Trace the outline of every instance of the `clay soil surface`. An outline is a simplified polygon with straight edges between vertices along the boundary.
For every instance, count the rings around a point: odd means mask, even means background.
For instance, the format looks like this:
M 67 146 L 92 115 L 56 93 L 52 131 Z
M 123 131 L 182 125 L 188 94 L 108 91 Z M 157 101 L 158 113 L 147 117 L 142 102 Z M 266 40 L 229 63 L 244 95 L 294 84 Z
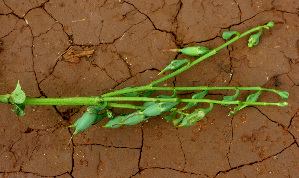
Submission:
M 11 0 L 0 0 L 0 94 L 12 93 L 18 79 L 28 97 L 53 97 L 92 96 L 106 93 L 111 90 L 131 86 L 139 86 L 144 85 L 158 78 L 157 74 L 174 59 L 194 58 L 163 51 L 167 49 L 198 45 L 215 48 L 226 42 L 221 37 L 222 31 L 233 30 L 244 31 L 271 21 L 275 22 L 275 28 L 263 31 L 258 47 L 247 48 L 247 39 L 241 39 L 193 68 L 162 84 L 166 86 L 259 86 L 289 91 L 290 95 L 288 107 L 258 106 L 245 108 L 233 116 L 228 116 L 229 108 L 217 105 L 205 119 L 191 127 L 185 128 L 176 128 L 158 116 L 144 123 L 116 129 L 105 129 L 100 127 L 106 123 L 107 119 L 79 134 L 68 144 L 74 130 L 67 127 L 78 119 L 86 109 L 86 106 L 26 106 L 26 116 L 16 117 L 11 111 L 11 106 L 0 104 L 0 177 L 137 177 L 295 177 L 299 175 L 299 151 L 298 147 L 299 131 L 299 104 L 298 17 L 298 0 L 217 0 L 213 1 L 205 0 L 108 0 L 27 0 L 23 1 Z M 281 102 L 280 96 L 264 91 L 259 99 L 262 101 Z M 221 99 L 224 95 L 233 93 L 225 91 L 216 91 L 208 93 L 208 98 Z M 245 99 L 249 92 L 242 92 L 239 99 Z M 124 114 L 124 110 L 114 109 L 115 114 Z M 185 97 L 190 97 L 193 93 L 179 93 Z

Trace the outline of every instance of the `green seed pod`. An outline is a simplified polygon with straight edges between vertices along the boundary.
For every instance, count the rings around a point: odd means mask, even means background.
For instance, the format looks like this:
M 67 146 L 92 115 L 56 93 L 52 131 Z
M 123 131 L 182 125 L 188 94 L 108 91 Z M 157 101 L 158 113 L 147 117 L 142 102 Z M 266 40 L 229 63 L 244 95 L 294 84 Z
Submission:
M 193 47 L 188 47 L 181 49 L 171 49 L 168 51 L 177 52 L 182 52 L 182 53 L 187 55 L 190 56 L 202 56 L 206 54 L 212 50 L 209 50 L 208 48 L 201 46 L 195 46 Z
M 262 30 L 261 30 L 256 34 L 254 34 L 249 37 L 248 43 L 248 47 L 252 47 L 258 45 L 259 43 L 259 38 L 262 33 Z
M 206 109 L 201 109 L 203 108 L 196 109 L 193 113 L 189 114 L 184 118 L 182 122 L 178 127 L 187 127 L 192 125 L 197 122 L 201 120 L 212 110 L 213 106 L 212 102 L 211 104 L 210 102 L 210 107 Z
M 143 113 L 146 117 L 150 117 L 159 115 L 167 112 L 172 109 L 172 108 L 178 104 L 180 103 L 178 102 L 159 102 L 161 103 L 156 103 L 151 105 L 144 110 Z
M 286 100 L 287 98 L 288 100 L 289 94 L 287 91 L 281 91 L 277 90 L 273 92 L 278 93 L 276 94 L 280 95 L 281 98 Z
M 162 74 L 166 71 L 176 70 L 180 68 L 186 63 L 188 63 L 189 65 L 190 61 L 191 60 L 185 59 L 181 59 L 183 60 L 175 60 L 171 61 L 171 62 L 166 68 L 161 71 L 158 75 Z
M 125 117 L 119 125 L 135 125 L 139 123 L 147 120 L 148 119 L 150 118 L 148 116 L 147 118 L 141 113 L 139 112 L 141 111 L 136 111 L 138 112 L 135 112 L 126 116 Z
M 239 93 L 239 89 L 236 89 L 236 91 L 235 95 L 229 96 L 224 96 L 222 99 L 222 101 L 233 101 L 238 97 Z M 229 104 L 222 104 L 225 106 L 229 106 Z
M 93 124 L 94 125 L 101 121 L 101 120 L 107 116 L 107 112 L 101 114 L 97 114 L 97 116 Z
M 209 50 L 208 48 L 201 46 L 197 46 L 195 47 L 187 47 L 180 50 L 180 52 L 182 52 L 184 54 L 191 56 L 202 56 L 206 54 L 212 50 Z
M 76 129 L 73 135 L 79 134 L 78 133 L 83 131 L 90 127 L 92 124 L 93 126 L 94 121 L 96 120 L 97 114 L 95 113 L 90 114 L 89 112 L 85 112 L 82 117 L 77 120 L 74 124 L 75 125 L 71 125 L 68 127 L 76 127 Z
M 193 95 L 192 98 L 193 99 L 202 99 L 206 96 L 209 91 L 207 90 L 200 92 Z M 188 102 L 185 107 L 184 107 L 180 110 L 184 110 L 194 106 L 199 103 L 197 102 Z
M 115 117 L 108 122 L 105 126 L 103 126 L 101 127 L 108 128 L 117 128 L 122 126 L 118 124 L 122 122 L 123 119 L 124 121 L 125 117 L 126 116 L 118 116 L 116 117 Z
M 239 36 L 241 34 L 237 31 L 225 31 L 224 33 L 223 31 L 222 38 L 226 40 L 227 40 L 231 39 L 233 35 L 235 35 Z

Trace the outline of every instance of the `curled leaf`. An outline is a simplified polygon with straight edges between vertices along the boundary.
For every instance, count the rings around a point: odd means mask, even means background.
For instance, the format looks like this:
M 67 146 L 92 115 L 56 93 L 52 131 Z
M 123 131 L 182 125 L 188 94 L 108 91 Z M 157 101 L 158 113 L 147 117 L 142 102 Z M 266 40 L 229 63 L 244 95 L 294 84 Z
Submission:
M 226 40 L 227 40 L 231 39 L 233 35 L 235 35 L 239 36 L 241 34 L 237 31 L 225 31 L 224 33 L 223 31 L 222 38 Z
M 174 126 L 176 126 L 181 122 L 184 117 L 184 115 L 181 115 L 178 119 L 174 119 L 173 122 Z
M 281 98 L 285 100 L 288 99 L 289 95 L 290 94 L 286 91 L 282 91 L 276 90 L 274 92 L 278 94 L 278 96 L 279 94 Z
M 224 96 L 222 99 L 222 101 L 233 101 L 238 97 L 239 93 L 239 89 L 236 89 L 236 91 L 235 95 L 229 96 Z M 224 106 L 229 106 L 229 104 L 224 104 Z
M 202 99 L 206 96 L 209 91 L 207 90 L 200 92 L 193 95 L 192 98 L 193 99 Z M 185 107 L 184 107 L 180 110 L 184 110 L 194 106 L 199 103 L 197 102 L 188 102 Z
M 176 115 L 177 113 L 174 111 L 171 115 L 167 116 L 164 116 L 164 117 L 168 122 L 172 120 Z
M 18 116 L 24 116 L 25 114 L 25 110 L 24 112 L 25 106 L 25 105 L 18 104 L 14 104 L 16 107 L 16 109 L 12 109 L 13 112 Z
M 168 51 L 177 52 L 182 52 L 182 53 L 187 55 L 190 56 L 202 56 L 206 54 L 211 51 L 212 50 L 210 50 L 207 48 L 203 46 L 195 46 L 193 47 L 188 47 L 181 49 L 171 49 Z

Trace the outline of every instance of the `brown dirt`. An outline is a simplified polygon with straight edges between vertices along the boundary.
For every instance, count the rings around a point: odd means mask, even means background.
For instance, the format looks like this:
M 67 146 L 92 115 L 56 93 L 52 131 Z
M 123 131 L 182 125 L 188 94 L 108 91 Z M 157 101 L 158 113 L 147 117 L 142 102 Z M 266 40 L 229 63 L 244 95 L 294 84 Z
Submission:
M 252 48 L 247 47 L 246 39 L 242 39 L 202 63 L 162 85 L 173 86 L 196 86 L 200 85 L 219 86 L 260 86 L 290 91 L 289 106 L 283 108 L 268 106 L 250 107 L 241 111 L 233 117 L 227 116 L 229 109 L 221 106 L 216 106 L 204 120 L 189 128 L 175 128 L 160 117 L 135 126 L 116 129 L 105 129 L 100 127 L 103 122 L 74 137 L 73 141 L 68 145 L 73 130 L 66 128 L 83 114 L 86 107 L 61 107 L 39 106 L 26 107 L 26 116 L 18 117 L 13 114 L 10 106 L 1 105 L 0 114 L 0 177 L 184 177 L 296 177 L 298 173 L 299 106 L 298 15 L 298 1 L 294 0 L 254 0 L 250 1 L 244 0 L 212 1 L 204 0 L 192 1 L 188 0 L 126 1 L 41 0 L 20 2 L 11 0 L 0 0 L 0 94 L 11 93 L 19 79 L 26 94 L 31 97 L 54 97 L 87 96 L 103 94 L 112 89 L 118 89 L 123 87 L 144 85 L 156 78 L 158 73 L 174 58 L 186 58 L 186 56 L 162 51 L 166 49 L 203 44 L 211 49 L 225 43 L 220 34 L 226 30 L 245 31 L 252 27 L 272 21 L 276 24 L 273 29 L 264 31 L 259 46 Z M 277 102 L 281 101 L 276 94 L 263 92 L 260 100 Z M 215 91 L 208 96 L 220 99 L 226 92 Z M 249 92 L 242 92 L 240 97 L 245 98 Z M 116 114 L 125 111 L 120 109 L 115 109 Z

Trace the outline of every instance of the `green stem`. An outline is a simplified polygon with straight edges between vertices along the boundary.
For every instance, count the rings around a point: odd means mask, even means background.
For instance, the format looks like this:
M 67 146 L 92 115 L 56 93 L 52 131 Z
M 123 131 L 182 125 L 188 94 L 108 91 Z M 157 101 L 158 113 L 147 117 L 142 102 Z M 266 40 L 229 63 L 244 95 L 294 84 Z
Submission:
M 102 102 L 107 101 L 132 101 L 153 102 L 179 102 L 177 101 L 184 102 L 196 102 L 207 103 L 224 104 L 222 105 L 229 104 L 241 104 L 239 103 L 250 105 L 271 105 L 284 106 L 288 104 L 286 102 L 280 103 L 255 102 L 242 102 L 237 100 L 235 101 L 222 101 L 206 99 L 191 99 L 169 98 L 159 98 L 137 97 L 106 97 L 102 98 L 98 97 L 76 97 L 74 98 L 26 98 L 25 102 L 21 104 L 26 105 L 100 105 Z M 108 106 L 111 107 L 127 108 L 132 109 L 145 109 L 143 108 L 145 107 L 128 104 L 108 103 Z
M 236 89 L 243 90 L 255 90 L 260 91 L 258 90 L 275 92 L 279 91 L 279 90 L 263 88 L 261 87 L 210 87 L 206 86 L 190 87 L 159 87 L 147 86 L 143 86 L 141 87 L 132 88 L 126 89 L 118 90 L 114 92 L 108 93 L 101 96 L 102 97 L 110 97 L 119 95 L 127 93 L 143 91 L 152 90 L 156 91 L 160 90 L 165 91 L 175 91 L 173 90 L 180 91 L 187 91 L 206 90 L 238 90 Z

